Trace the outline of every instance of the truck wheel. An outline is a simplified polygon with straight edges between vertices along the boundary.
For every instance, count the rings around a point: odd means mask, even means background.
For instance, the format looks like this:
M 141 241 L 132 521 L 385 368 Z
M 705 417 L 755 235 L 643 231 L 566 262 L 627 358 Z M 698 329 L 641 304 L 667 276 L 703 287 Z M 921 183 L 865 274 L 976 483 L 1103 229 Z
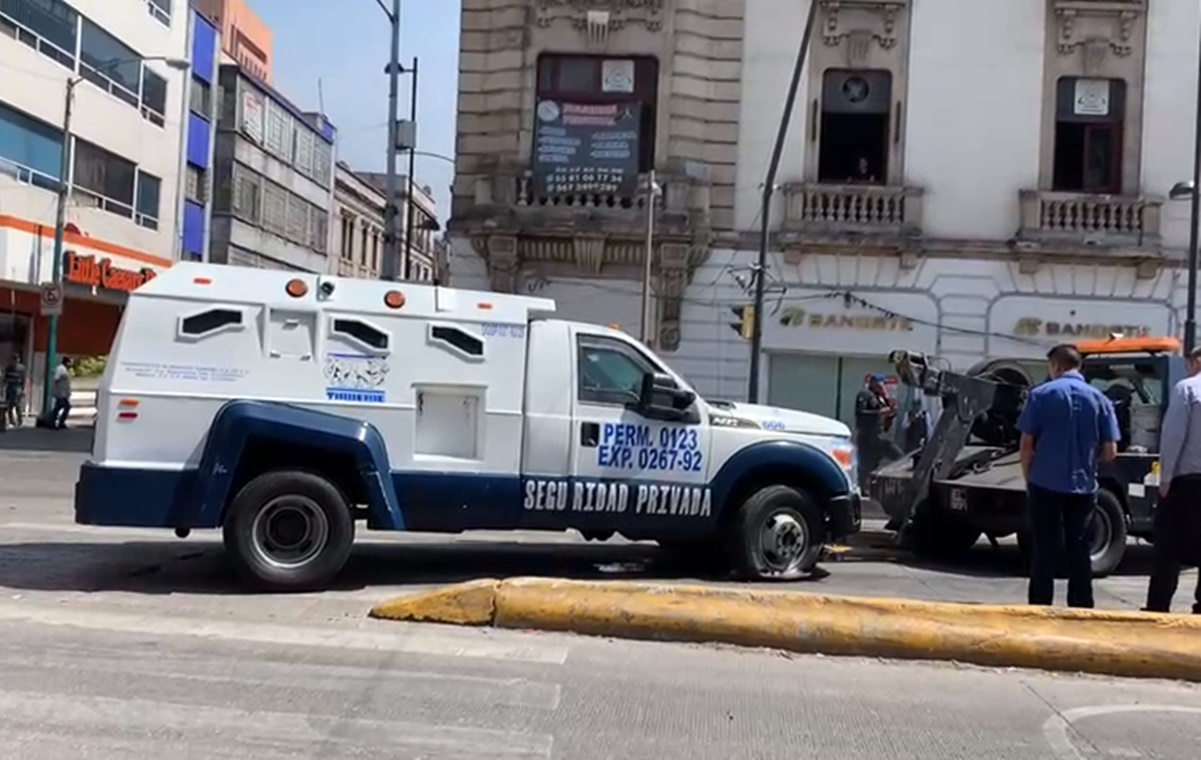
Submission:
M 789 580 L 804 576 L 817 564 L 825 538 L 826 528 L 820 512 L 808 494 L 798 489 L 782 485 L 772 485 L 761 489 L 748 498 L 741 507 L 733 554 L 739 574 L 745 578 Z
M 1127 541 L 1127 529 L 1124 512 L 1120 502 L 1112 492 L 1103 488 L 1097 493 L 1097 504 L 1090 529 L 1090 558 L 1094 577 L 1105 577 L 1116 570 L 1124 557 Z
M 354 535 L 354 524 L 348 503 L 338 487 L 320 475 L 297 471 L 273 471 L 258 476 L 245 485 L 234 498 L 225 517 L 223 528 L 224 543 L 234 568 L 243 579 L 261 588 L 276 591 L 318 590 L 328 584 L 342 568 L 349 557 Z
M 1098 578 L 1112 574 L 1119 566 L 1125 554 L 1127 539 L 1127 530 L 1125 518 L 1120 502 L 1113 493 L 1105 489 L 1099 489 L 1097 497 L 1097 505 L 1090 528 L 1090 559 L 1093 577 Z M 1029 571 L 1032 548 L 1032 539 L 1027 528 L 1018 532 L 1017 539 L 1024 569 Z M 1066 566 L 1057 567 L 1057 577 L 1066 577 Z

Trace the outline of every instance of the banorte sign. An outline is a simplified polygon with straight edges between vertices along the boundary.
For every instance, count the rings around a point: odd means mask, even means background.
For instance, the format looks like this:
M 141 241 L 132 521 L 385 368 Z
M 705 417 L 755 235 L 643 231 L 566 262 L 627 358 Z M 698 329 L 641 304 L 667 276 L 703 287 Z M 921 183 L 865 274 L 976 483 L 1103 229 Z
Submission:
M 110 258 L 98 259 L 91 255 L 81 255 L 73 251 L 67 251 L 65 257 L 65 266 L 64 279 L 68 282 L 80 285 L 124 292 L 131 292 L 152 279 L 157 275 L 156 271 L 150 268 L 135 270 L 116 267 Z
M 1020 317 L 1014 326 L 1014 335 L 1024 337 L 1035 337 L 1039 336 L 1073 338 L 1083 338 L 1106 339 L 1114 335 L 1120 335 L 1129 338 L 1149 337 L 1152 333 L 1152 328 L 1145 325 L 1122 324 L 1086 323 L 1048 321 L 1034 317 Z
M 912 320 L 904 317 L 879 314 L 864 314 L 812 313 L 800 308 L 791 307 L 784 310 L 780 316 L 780 324 L 789 327 L 805 327 L 817 329 L 843 329 L 873 331 L 914 332 L 914 324 Z

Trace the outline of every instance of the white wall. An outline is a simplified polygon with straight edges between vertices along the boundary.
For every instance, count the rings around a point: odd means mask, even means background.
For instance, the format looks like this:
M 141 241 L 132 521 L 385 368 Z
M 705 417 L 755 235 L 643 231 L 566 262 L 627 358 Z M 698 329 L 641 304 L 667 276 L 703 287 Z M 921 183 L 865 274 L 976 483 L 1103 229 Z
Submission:
M 1145 89 L 1142 160 L 1142 186 L 1144 194 L 1166 198 L 1171 187 L 1177 182 L 1191 179 L 1197 84 L 1198 32 L 1201 27 L 1201 4 L 1194 0 L 1160 0 L 1150 3 Z M 1164 203 L 1161 227 L 1165 245 L 1176 248 L 1186 247 L 1189 233 L 1189 203 L 1185 201 L 1168 201 Z
M 1033 275 L 1023 275 L 1015 262 L 962 259 L 927 259 L 914 269 L 902 269 L 897 258 L 811 255 L 792 266 L 773 253 L 768 265 L 788 290 L 768 294 L 764 316 L 764 350 L 883 358 L 890 349 L 901 348 L 933 352 L 962 369 L 984 358 L 1002 356 L 1039 359 L 1058 338 L 1044 334 L 1021 340 L 1013 340 L 1017 320 L 1028 317 L 1079 324 L 1144 326 L 1156 334 L 1180 335 L 1181 323 L 1178 310 L 1184 299 L 1177 271 L 1166 270 L 1153 279 L 1138 279 L 1130 266 L 1061 265 L 1045 266 Z M 696 274 L 685 295 L 681 347 L 664 358 L 708 397 L 745 398 L 750 355 L 749 344 L 734 331 L 732 307 L 750 303 L 754 296 L 740 288 L 730 270 L 748 266 L 756 254 L 750 251 L 716 250 Z M 802 326 L 784 327 L 779 322 L 782 310 L 791 306 L 825 314 L 838 314 L 845 308 L 841 298 L 823 298 L 821 293 L 849 291 L 870 305 L 916 322 L 911 331 L 863 332 L 854 329 L 816 330 Z M 870 308 L 854 303 L 848 314 L 878 314 Z M 615 298 L 611 308 L 621 308 Z
M 761 223 L 760 212 L 762 189 L 776 137 L 809 6 L 808 0 L 750 0 L 746 6 L 742 75 L 742 95 L 735 191 L 735 226 L 738 231 L 757 230 Z M 777 179 L 778 184 L 800 180 L 803 172 L 808 94 L 808 74 L 807 70 L 802 79 Z M 776 192 L 771 217 L 778 222 L 783 215 L 783 194 Z M 820 24 L 814 31 L 815 44 L 820 44 Z
M 1038 185 L 1046 0 L 923 0 L 913 3 L 906 147 L 907 184 L 924 187 L 923 230 L 927 237 L 1008 240 L 1019 227 L 1018 191 Z
M 178 214 L 178 182 L 183 129 L 180 116 L 187 73 L 172 70 L 158 61 L 146 65 L 169 81 L 164 127 L 159 127 L 142 118 L 138 110 L 86 81 L 77 85 L 71 132 L 79 137 L 125 158 L 161 180 L 160 205 L 156 232 L 137 225 L 130 219 L 74 203 L 68 206 L 68 219 L 90 236 L 159 257 L 172 258 L 175 250 L 174 231 Z M 7 36 L 0 36 L 0 58 L 4 63 L 4 74 L 0 78 L 0 102 L 55 127 L 62 126 L 66 83 L 72 71 Z M 115 3 L 110 0 L 76 0 L 69 4 L 143 57 L 163 56 L 186 59 L 188 6 L 177 2 L 170 29 L 150 16 L 142 2 Z M 0 212 L 51 226 L 54 220 L 54 193 L 17 184 L 6 178 L 0 181 Z

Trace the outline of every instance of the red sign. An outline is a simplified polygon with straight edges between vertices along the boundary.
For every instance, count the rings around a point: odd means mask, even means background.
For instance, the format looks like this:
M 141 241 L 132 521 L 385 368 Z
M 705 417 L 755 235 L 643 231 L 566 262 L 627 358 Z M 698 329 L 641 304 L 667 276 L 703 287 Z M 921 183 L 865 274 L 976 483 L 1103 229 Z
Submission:
M 154 278 L 157 274 L 153 269 L 145 268 L 138 270 L 125 269 L 113 265 L 112 260 L 107 258 L 98 260 L 92 255 L 80 255 L 73 251 L 66 251 L 65 281 L 86 286 L 126 292 L 130 292 Z

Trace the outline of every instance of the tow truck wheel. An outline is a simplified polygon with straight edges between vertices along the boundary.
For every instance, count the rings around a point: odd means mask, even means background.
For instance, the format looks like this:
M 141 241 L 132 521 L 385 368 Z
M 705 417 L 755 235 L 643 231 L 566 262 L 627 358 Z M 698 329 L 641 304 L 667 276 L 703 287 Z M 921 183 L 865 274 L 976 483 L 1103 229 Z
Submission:
M 258 475 L 240 490 L 229 507 L 223 526 L 224 543 L 234 569 L 245 580 L 265 590 L 282 591 L 316 590 L 324 587 L 342 568 L 349 557 L 354 535 L 354 525 L 349 506 L 340 489 L 327 479 L 312 473 L 296 471 L 276 471 Z
M 1118 499 L 1111 491 L 1100 489 L 1097 496 L 1097 505 L 1089 530 L 1090 559 L 1093 577 L 1098 578 L 1110 575 L 1117 569 L 1124 557 L 1127 540 L 1127 530 L 1124 512 Z M 1018 545 L 1022 555 L 1023 564 L 1028 572 L 1032 545 L 1032 541 L 1028 530 L 1021 530 L 1017 536 Z M 1057 575 L 1061 577 L 1066 576 L 1066 568 L 1057 568 Z
M 783 485 L 772 485 L 761 489 L 750 496 L 741 507 L 733 554 L 739 574 L 746 579 L 792 580 L 805 575 L 817 564 L 825 538 L 825 525 L 820 512 L 809 495 L 802 490 Z
M 1120 502 L 1112 492 L 1103 488 L 1098 491 L 1097 502 L 1089 532 L 1090 548 L 1090 558 L 1094 577 L 1104 577 L 1111 574 L 1118 568 L 1126 552 L 1127 536 L 1125 516 Z

